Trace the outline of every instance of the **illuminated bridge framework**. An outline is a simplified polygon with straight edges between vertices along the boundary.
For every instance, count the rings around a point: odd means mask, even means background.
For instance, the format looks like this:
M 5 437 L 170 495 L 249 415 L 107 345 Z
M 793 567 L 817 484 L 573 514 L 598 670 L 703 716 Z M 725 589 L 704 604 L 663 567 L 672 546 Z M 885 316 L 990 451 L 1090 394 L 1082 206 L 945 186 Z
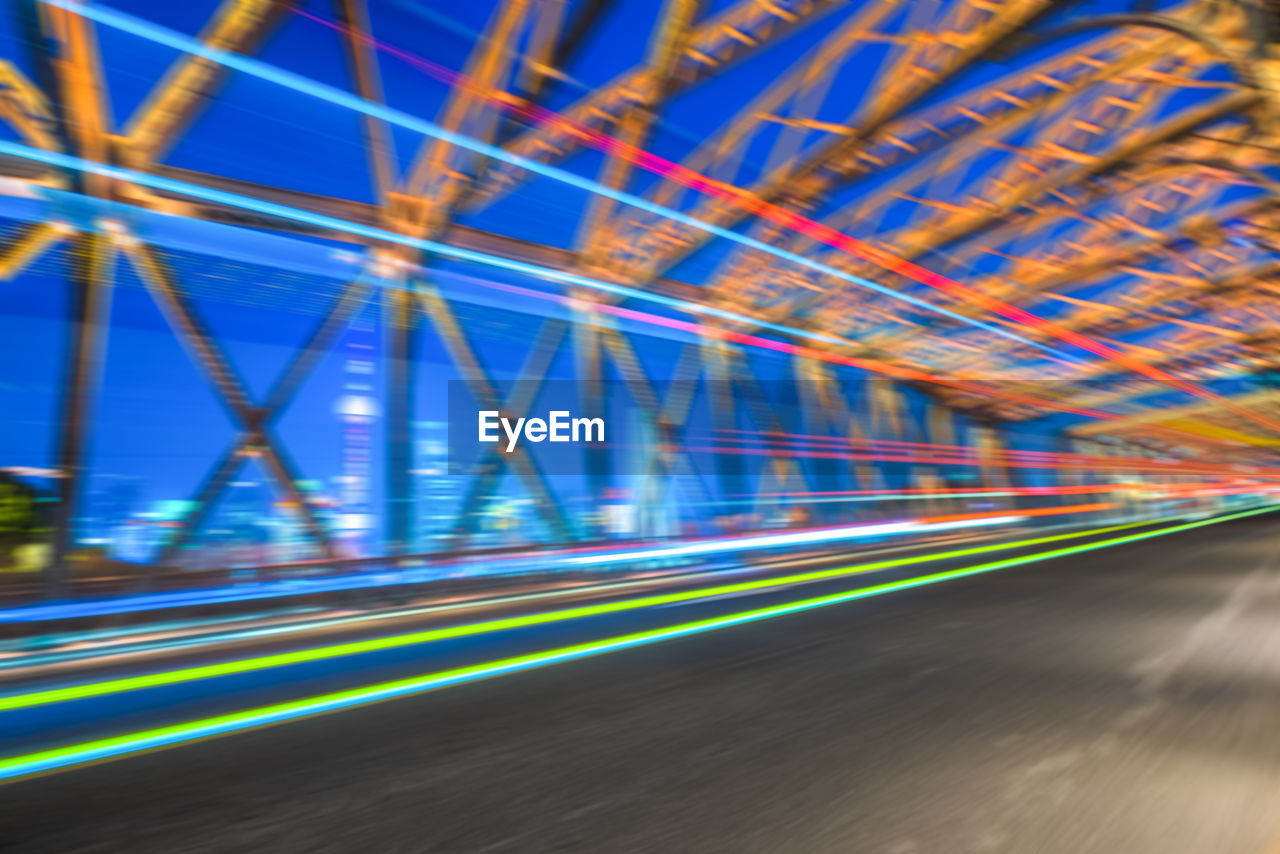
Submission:
M 385 338 L 385 550 L 409 551 L 413 522 L 412 424 L 427 417 L 414 390 L 419 339 L 436 334 L 477 400 L 494 409 L 512 408 L 463 321 L 433 275 L 437 244 L 579 277 L 557 284 L 569 314 L 536 319 L 520 378 L 538 384 L 567 347 L 589 411 L 606 381 L 616 377 L 661 439 L 651 479 L 691 472 L 684 432 L 697 405 L 706 406 L 718 430 L 823 435 L 865 443 L 882 439 L 974 448 L 979 487 L 1030 483 L 1008 452 L 1009 437 L 1043 419 L 1073 415 L 1054 447 L 1079 454 L 1255 465 L 1280 436 L 1280 394 L 1248 380 L 1275 371 L 1280 289 L 1277 237 L 1275 23 L 1269 3 L 1185 2 L 1110 14 L 1046 0 L 859 1 L 747 0 L 716 4 L 664 0 L 637 64 L 570 98 L 564 94 L 578 55 L 607 24 L 609 1 L 499 0 L 413 159 L 401 169 L 395 113 L 372 108 L 359 116 L 373 203 L 266 185 L 176 166 L 169 155 L 238 74 L 216 55 L 181 54 L 127 118 L 116 121 L 98 42 L 112 25 L 65 4 L 21 0 L 26 56 L 0 60 L 0 114 L 23 146 L 80 160 L 4 155 L 5 193 L 13 199 L 72 192 L 93 201 L 82 218 L 48 207 L 15 230 L 0 259 L 0 273 L 13 280 L 42 259 L 67 252 L 71 300 L 55 452 L 59 492 L 50 585 L 56 591 L 76 546 L 116 269 L 131 267 L 221 401 L 235 428 L 156 561 L 174 562 L 246 461 L 255 459 L 298 513 L 320 557 L 334 555 L 334 543 L 274 425 L 304 380 L 367 304 L 379 301 Z M 150 211 L 352 247 L 363 259 L 265 396 L 251 392 L 164 248 L 135 226 Z M 382 74 L 401 50 L 431 58 L 430 45 L 374 42 L 379 10 L 358 0 L 304 6 L 273 0 L 222 0 L 197 35 L 207 48 L 250 57 L 289 27 L 341 42 L 353 95 L 376 108 L 386 103 Z M 885 464 L 854 458 L 824 480 L 811 461 L 779 455 L 653 489 L 692 489 L 709 516 L 732 517 L 752 494 L 883 489 Z M 495 457 L 466 479 L 447 549 L 463 549 L 508 470 L 534 501 L 548 542 L 598 537 L 569 514 L 530 453 Z M 589 179 L 572 241 L 545 246 L 478 225 L 486 211 L 549 180 L 539 169 L 564 166 Z M 667 107 L 712 86 L 724 93 L 717 128 L 671 161 L 636 156 L 663 134 Z M 650 310 L 655 297 L 668 324 L 696 324 L 696 338 L 678 343 L 674 385 L 648 369 L 622 319 Z M 752 352 L 783 352 L 806 392 L 801 423 L 783 424 L 761 398 Z M 954 461 L 906 461 L 910 487 L 941 488 Z M 588 460 L 593 497 L 610 488 L 609 461 Z M 834 244 L 816 224 L 860 240 L 865 252 Z M 188 185 L 270 203 L 247 207 L 224 195 L 182 192 Z M 910 304 L 851 282 L 852 275 L 914 299 Z M 1049 474 L 1061 483 L 1087 483 L 1079 467 Z M 643 210 L 599 188 L 635 194 L 651 204 Z M 987 296 L 984 302 L 945 286 L 953 279 Z M 1162 476 L 1137 464 L 1129 481 Z M 458 144 L 456 135 L 516 157 Z M 67 168 L 84 160 L 120 171 Z M 767 86 L 752 70 L 774 62 Z M 584 281 L 632 289 L 611 294 Z M 911 265 L 948 278 L 940 286 Z M 821 263 L 806 268 L 785 252 Z M 930 509 L 956 512 L 941 498 Z

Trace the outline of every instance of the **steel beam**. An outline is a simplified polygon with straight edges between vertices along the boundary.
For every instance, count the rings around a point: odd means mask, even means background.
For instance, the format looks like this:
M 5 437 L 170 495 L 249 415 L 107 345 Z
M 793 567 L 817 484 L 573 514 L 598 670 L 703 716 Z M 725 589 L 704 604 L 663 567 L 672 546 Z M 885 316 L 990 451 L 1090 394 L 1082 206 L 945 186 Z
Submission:
M 124 161 L 137 168 L 162 158 L 207 105 L 229 73 L 224 66 L 202 57 L 184 54 L 170 68 L 127 122 L 119 150 Z M 289 0 L 224 0 L 199 35 L 204 46 L 217 50 L 248 54 L 260 46 L 285 16 L 290 5 Z
M 741 0 L 737 4 L 699 23 L 690 35 L 685 51 L 670 76 L 675 87 L 670 94 L 686 91 L 731 67 L 772 47 L 797 30 L 813 24 L 843 5 L 842 0 L 802 0 L 789 4 L 790 8 L 759 0 Z M 567 123 L 542 123 L 503 145 L 511 153 L 546 163 L 559 163 L 580 149 L 584 143 L 576 128 L 584 127 L 607 132 L 650 83 L 648 70 L 643 66 L 627 70 L 561 111 Z M 497 163 L 479 177 L 479 186 L 463 205 L 463 213 L 474 214 L 519 187 L 528 177 L 521 169 Z
M 52 559 L 45 576 L 45 592 L 51 599 L 62 595 L 70 572 L 69 560 L 75 549 L 83 496 L 89 471 L 88 458 L 95 399 L 104 359 L 106 334 L 109 323 L 115 249 L 109 236 L 85 232 L 73 242 L 68 324 L 69 341 L 65 365 L 57 447 L 58 501 L 52 547 Z
M 330 538 L 311 504 L 298 486 L 299 476 L 265 421 L 266 412 L 253 404 L 247 389 L 220 345 L 199 314 L 194 304 L 181 289 L 173 272 L 155 250 L 134 238 L 128 238 L 121 246 L 181 342 L 191 355 L 197 367 L 207 376 L 220 402 L 244 437 L 244 444 L 261 460 L 281 490 L 296 508 L 304 526 L 321 551 L 327 555 L 334 554 Z

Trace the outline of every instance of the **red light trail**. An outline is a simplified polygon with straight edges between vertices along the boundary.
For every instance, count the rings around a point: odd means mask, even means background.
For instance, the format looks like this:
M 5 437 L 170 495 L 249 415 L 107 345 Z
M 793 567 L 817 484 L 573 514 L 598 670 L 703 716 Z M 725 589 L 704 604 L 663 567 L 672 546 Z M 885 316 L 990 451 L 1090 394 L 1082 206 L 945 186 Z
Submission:
M 590 146 L 605 153 L 624 158 L 636 166 L 702 193 L 737 202 L 748 212 L 946 294 L 959 301 L 974 304 L 1023 326 L 1052 336 L 1179 391 L 1212 402 L 1246 419 L 1280 434 L 1280 423 L 1093 339 L 902 258 L 893 255 L 814 220 L 759 198 L 748 190 L 716 180 L 509 93 L 477 86 L 464 74 L 294 6 L 294 13 L 350 36 L 403 61 L 453 87 L 459 87 L 502 105 L 505 111 L 526 117 L 536 124 L 559 126 Z M 1095 411 L 1070 409 L 1057 405 L 1052 408 L 1083 415 Z M 1040 405 L 1037 398 L 1025 397 L 1026 402 Z

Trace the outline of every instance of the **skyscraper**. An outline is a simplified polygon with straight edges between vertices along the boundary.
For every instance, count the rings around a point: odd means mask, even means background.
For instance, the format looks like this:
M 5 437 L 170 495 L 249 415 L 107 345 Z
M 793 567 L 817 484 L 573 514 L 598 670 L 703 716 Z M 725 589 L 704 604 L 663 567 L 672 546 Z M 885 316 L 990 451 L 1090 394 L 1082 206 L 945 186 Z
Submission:
M 339 508 L 334 532 L 343 550 L 351 556 L 365 556 L 373 552 L 376 523 L 373 507 L 373 457 L 374 429 L 380 410 L 375 394 L 377 332 L 375 322 L 366 312 L 353 319 L 344 339 L 345 354 L 342 392 L 335 404 L 335 413 L 342 423 L 340 472 L 337 485 Z
M 455 513 L 459 497 L 447 470 L 447 424 L 439 421 L 414 421 L 414 458 L 413 479 L 415 503 L 415 523 L 413 533 L 413 548 L 417 551 L 431 551 L 444 539 Z

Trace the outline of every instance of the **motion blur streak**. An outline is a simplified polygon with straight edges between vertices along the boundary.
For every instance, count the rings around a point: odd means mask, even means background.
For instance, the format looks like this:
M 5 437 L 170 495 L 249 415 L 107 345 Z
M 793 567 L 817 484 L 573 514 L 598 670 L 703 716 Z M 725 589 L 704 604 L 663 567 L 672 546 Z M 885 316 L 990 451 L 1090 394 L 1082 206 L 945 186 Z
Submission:
M 947 294 L 959 302 L 977 305 L 1029 329 L 1040 331 L 1121 365 L 1135 372 L 1193 396 L 1213 401 L 1249 420 L 1280 433 L 1280 422 L 1255 413 L 1205 389 L 1059 324 L 847 235 L 809 218 L 760 199 L 744 189 L 718 182 L 617 139 L 592 130 L 547 110 L 531 109 L 528 114 L 545 122 L 569 123 L 575 133 L 608 153 L 619 154 L 645 169 L 704 193 L 734 199 L 752 213 Z M 379 42 L 305 12 L 299 12 L 307 18 L 349 33 L 380 49 L 388 49 Z M 447 81 L 454 85 L 470 85 L 464 76 L 457 75 Z M 510 109 L 517 109 L 493 93 L 480 92 L 481 96 L 501 101 Z M 396 54 L 404 58 L 407 54 L 397 50 Z
M 0 120 L 0 783 L 0 849 L 39 852 L 234 850 L 313 851 L 998 851 L 1013 854 L 1260 854 L 1280 826 L 1280 495 L 1280 0 L 713 0 L 0 0 Z M 606 426 L 597 442 L 558 434 L 563 419 Z M 520 440 L 487 442 L 493 411 Z
M 677 299 L 564 271 L 469 250 L 253 198 L 67 155 L 0 140 L 0 153 L 86 173 L 99 175 L 248 210 L 410 247 L 467 262 L 526 274 L 535 277 L 625 296 L 824 343 L 848 347 L 853 342 L 710 306 Z M 917 379 L 965 388 L 982 388 L 981 384 L 888 367 L 867 359 L 840 356 L 741 333 L 711 330 L 678 321 L 668 321 L 699 333 L 786 352 L 820 354 L 817 358 L 888 373 L 903 378 Z M 1067 411 L 1093 415 L 1087 411 L 1019 394 L 1011 399 L 1031 401 Z M 633 311 L 614 307 L 615 312 L 628 317 Z M 1091 417 L 1119 417 L 1101 413 Z M 1006 392 L 992 391 L 997 396 L 1008 396 Z
M 212 589 L 139 595 L 114 598 L 30 605 L 0 610 L 0 622 L 30 623 L 224 603 L 252 601 L 316 593 L 421 583 L 431 577 L 422 570 L 409 569 L 380 573 L 376 576 L 358 575 L 313 579 L 297 579 L 236 585 Z M 569 564 L 614 562 L 658 556 L 728 553 L 788 545 L 816 544 L 900 534 L 922 533 L 1005 524 L 1032 517 L 1096 512 L 1114 507 L 1110 502 L 1019 511 L 968 514 L 956 517 L 907 519 L 889 523 L 825 528 L 752 537 L 724 537 L 702 542 L 620 554 L 583 555 L 566 558 Z M 554 561 L 560 556 L 552 552 L 544 557 Z
M 1079 513 L 1092 513 L 1114 508 L 1114 503 L 1101 503 L 1023 510 L 1012 513 L 991 513 L 965 514 L 952 517 L 923 518 L 882 525 L 852 526 L 844 529 L 807 531 L 765 535 L 745 538 L 732 545 L 732 549 L 748 549 L 817 543 L 841 539 L 935 530 L 1014 522 L 1028 518 Z M 569 563 L 592 564 L 636 560 L 669 556 L 682 556 L 713 553 L 728 549 L 713 542 L 664 545 L 652 548 L 595 555 L 584 555 L 570 558 Z
M 820 333 L 780 324 L 703 304 L 681 300 L 572 273 L 465 249 L 257 199 L 67 155 L 0 140 L 0 153 L 76 171 L 107 177 L 270 215 L 415 248 L 463 261 L 523 273 L 534 277 L 630 297 L 788 335 L 848 347 L 851 342 Z M 881 373 L 900 379 L 934 383 L 1091 418 L 1119 419 L 1124 416 L 1095 409 L 1081 409 L 1068 404 L 1002 390 L 980 383 L 939 376 L 868 359 L 852 357 L 729 330 L 711 330 L 696 324 L 665 318 L 664 324 L 725 340 Z M 633 310 L 606 306 L 601 309 L 622 316 L 642 316 Z M 1177 428 L 1160 427 L 1161 431 L 1181 433 Z
M 190 681 L 311 661 L 570 620 L 787 585 L 795 585 L 900 567 L 1028 547 L 1099 535 L 1169 520 L 1154 520 L 1150 522 L 1131 523 L 1049 536 L 906 557 L 704 588 L 449 627 L 286 653 L 60 688 L 0 696 L 0 711 L 5 711 Z
M 832 364 L 856 368 L 902 380 L 929 383 L 1056 411 L 1075 414 L 1094 419 L 1122 419 L 1123 415 L 1090 408 L 1080 408 L 1064 402 L 1007 390 L 987 383 L 936 374 L 866 357 L 856 357 L 735 331 L 653 314 L 606 303 L 593 306 L 594 311 L 621 318 L 682 331 L 698 337 L 730 342 Z M 570 304 L 571 300 L 563 296 L 492 282 L 489 287 L 528 297 Z M 748 324 L 775 331 L 784 331 L 771 322 L 753 319 Z M 1176 428 L 1157 425 L 1151 429 L 1177 436 L 1186 432 Z M 800 337 L 822 340 L 811 335 L 801 333 Z
M 485 144 L 409 114 L 367 100 L 250 58 L 209 47 L 181 34 L 102 6 L 86 6 L 72 0 L 40 0 L 46 4 L 67 10 L 110 26 L 288 88 L 423 134 L 578 188 L 669 219 L 881 294 L 925 310 L 1053 354 L 1070 362 L 1078 359 L 1049 346 L 929 303 L 800 255 L 653 203 L 638 196 L 617 190 L 567 171 L 514 155 L 499 147 Z
M 817 448 L 811 449 L 786 449 L 755 447 L 731 447 L 691 445 L 690 449 L 712 454 L 798 458 L 837 459 L 953 465 L 981 465 L 986 461 L 970 456 L 943 455 L 929 456 L 908 454 L 870 453 Z M 1172 473 L 1180 472 L 1210 475 L 1222 475 L 1232 473 L 1234 467 L 1183 463 L 1179 462 L 1162 463 L 1143 460 L 1135 463 L 1100 463 L 1095 466 L 1096 470 L 1122 472 L 1149 472 Z M 1082 465 L 1077 462 L 1056 462 L 1010 458 L 1002 460 L 1003 464 L 1013 468 L 1078 471 Z M 1249 472 L 1251 476 L 1274 478 L 1280 477 L 1280 470 L 1272 469 L 1255 469 Z
M 0 780 L 11 781 L 41 773 L 114 758 L 210 737 L 400 697 L 478 680 L 650 644 L 861 599 L 1129 543 L 1270 512 L 1277 508 L 1266 507 L 1176 526 L 962 568 L 759 609 L 530 654 L 279 704 L 0 760 Z
M 1093 419 L 1123 421 L 1124 415 L 1094 408 L 1083 408 L 1063 402 L 1009 390 L 987 383 L 936 374 L 866 357 L 856 357 L 749 334 L 656 315 L 610 304 L 597 304 L 592 309 L 600 313 L 683 331 L 698 336 L 796 356 L 805 359 L 856 368 L 901 380 L 922 382 L 974 393 L 1052 411 L 1074 414 Z M 1193 436 L 1201 442 L 1207 440 L 1215 444 L 1236 444 L 1224 439 L 1192 434 L 1180 428 L 1156 424 L 1150 430 L 1178 438 Z M 565 297 L 533 291 L 515 286 L 493 283 L 492 288 L 539 299 L 569 302 Z M 775 323 L 752 319 L 750 325 L 782 332 Z M 822 340 L 811 335 L 802 333 L 801 337 Z M 636 297 L 661 302 L 645 296 Z

